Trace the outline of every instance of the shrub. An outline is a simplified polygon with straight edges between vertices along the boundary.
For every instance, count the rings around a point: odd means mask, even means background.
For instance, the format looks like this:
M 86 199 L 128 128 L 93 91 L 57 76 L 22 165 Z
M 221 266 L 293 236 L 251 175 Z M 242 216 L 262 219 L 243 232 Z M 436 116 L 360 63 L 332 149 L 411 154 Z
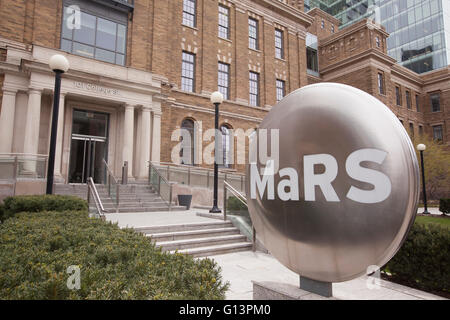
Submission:
M 4 199 L 3 209 L 0 209 L 0 220 L 3 221 L 19 212 L 30 212 L 53 211 L 71 211 L 88 210 L 87 201 L 75 196 L 59 195 L 27 195 L 25 196 L 20 196 L 8 197 Z
M 403 245 L 397 253 L 387 264 L 383 269 L 392 274 L 392 279 L 419 289 L 433 291 L 450 292 L 450 279 L 449 275 L 450 255 L 450 231 L 448 227 L 442 226 L 434 223 L 430 224 L 415 223 L 412 227 Z
M 223 299 L 228 285 L 222 283 L 220 269 L 215 262 L 208 259 L 196 260 L 187 255 L 163 253 L 152 244 L 147 237 L 129 229 L 121 229 L 115 224 L 88 217 L 87 211 L 19 213 L 14 217 L 7 220 L 0 227 L 0 299 Z M 81 285 L 80 290 L 68 290 L 67 283 L 69 276 L 66 269 L 72 265 L 79 266 Z
M 233 211 L 247 211 L 248 209 L 239 199 L 233 196 L 227 199 L 227 209 Z
M 439 208 L 440 211 L 446 214 L 450 213 L 450 199 L 448 198 L 446 199 L 440 199 Z

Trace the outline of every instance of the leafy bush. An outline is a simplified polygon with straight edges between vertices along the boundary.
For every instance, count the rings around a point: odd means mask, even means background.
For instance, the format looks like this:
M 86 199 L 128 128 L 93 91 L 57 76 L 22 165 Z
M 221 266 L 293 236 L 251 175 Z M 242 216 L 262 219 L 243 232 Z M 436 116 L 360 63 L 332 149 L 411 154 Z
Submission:
M 447 214 L 450 213 L 450 199 L 440 199 L 439 208 L 440 211 Z
M 163 253 L 152 244 L 147 237 L 128 229 L 120 229 L 117 225 L 88 217 L 88 211 L 20 213 L 4 222 L 0 227 L 0 299 L 223 299 L 228 285 L 222 283 L 220 269 L 215 262 L 208 259 L 196 260 L 187 255 Z M 72 265 L 79 266 L 80 270 L 81 286 L 80 290 L 68 290 L 67 283 L 70 275 L 66 269 Z
M 249 209 L 236 197 L 232 196 L 227 199 L 227 209 L 233 211 L 246 211 Z
M 450 293 L 450 278 L 449 274 L 450 258 L 450 228 L 433 223 L 429 224 L 415 223 L 412 227 L 404 244 L 394 257 L 390 260 L 384 268 L 384 270 L 392 274 L 392 280 L 397 281 L 422 290 L 437 291 Z
M 25 196 L 20 196 L 8 197 L 4 199 L 4 204 L 0 210 L 0 220 L 3 221 L 19 212 L 30 212 L 53 211 L 71 211 L 88 210 L 87 201 L 75 196 L 59 195 L 27 195 Z

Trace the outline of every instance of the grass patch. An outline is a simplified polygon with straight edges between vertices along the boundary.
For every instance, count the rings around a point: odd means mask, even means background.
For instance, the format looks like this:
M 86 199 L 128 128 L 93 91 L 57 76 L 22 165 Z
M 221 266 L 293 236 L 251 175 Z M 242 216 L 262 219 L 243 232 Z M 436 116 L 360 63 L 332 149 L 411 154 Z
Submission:
M 446 217 L 442 217 L 438 216 L 437 217 L 431 216 L 417 216 L 414 223 L 427 225 L 431 224 L 435 224 L 440 225 L 440 226 L 449 228 L 450 226 L 450 218 Z

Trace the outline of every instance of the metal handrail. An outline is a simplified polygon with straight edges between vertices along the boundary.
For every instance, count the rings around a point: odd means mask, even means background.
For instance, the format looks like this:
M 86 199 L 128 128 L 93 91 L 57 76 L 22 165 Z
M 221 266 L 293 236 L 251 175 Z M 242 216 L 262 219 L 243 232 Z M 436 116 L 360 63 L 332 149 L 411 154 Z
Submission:
M 152 185 L 151 178 L 151 172 L 153 169 L 156 173 L 158 177 L 158 185 L 157 190 L 158 194 L 161 198 L 163 200 L 168 204 L 168 210 L 171 211 L 172 203 L 173 188 L 173 184 L 168 181 L 159 171 L 150 160 L 149 163 L 149 170 L 148 179 L 149 185 Z M 165 182 L 169 187 L 169 198 L 168 200 L 164 199 L 161 193 L 161 181 Z
M 106 212 L 102 203 L 99 195 L 92 177 L 88 177 L 88 192 L 87 196 L 88 206 L 89 206 L 91 196 L 93 197 L 96 208 L 99 213 L 101 217 L 104 217 Z
M 116 210 L 117 214 L 119 212 L 120 192 L 120 187 L 117 180 L 114 176 L 108 164 L 104 158 L 103 160 L 103 164 L 104 162 L 107 172 L 107 184 L 108 196 L 111 197 L 111 177 L 113 180 L 115 185 L 116 191 Z
M 196 171 L 205 172 L 207 176 L 207 183 L 206 188 L 210 188 L 209 181 L 210 174 L 214 172 L 214 170 L 209 168 L 195 166 L 182 164 L 178 164 L 166 162 L 158 162 L 159 167 L 165 167 L 167 171 L 167 180 L 170 180 L 170 173 L 171 167 L 176 168 L 183 169 L 187 169 L 187 185 L 190 185 L 192 180 L 191 177 L 191 173 Z M 227 180 L 227 176 L 238 176 L 241 182 L 241 188 L 243 189 L 245 174 L 239 173 L 233 169 L 225 168 L 219 168 L 219 174 L 224 174 L 225 177 L 224 180 Z
M 248 208 L 248 206 L 247 201 L 245 196 L 237 190 L 230 184 L 226 181 L 224 181 L 223 199 L 223 203 L 224 221 L 226 221 L 226 210 L 227 194 L 227 190 L 230 190 L 233 195 L 242 203 Z M 252 250 L 255 251 L 256 249 L 256 231 L 252 224 Z

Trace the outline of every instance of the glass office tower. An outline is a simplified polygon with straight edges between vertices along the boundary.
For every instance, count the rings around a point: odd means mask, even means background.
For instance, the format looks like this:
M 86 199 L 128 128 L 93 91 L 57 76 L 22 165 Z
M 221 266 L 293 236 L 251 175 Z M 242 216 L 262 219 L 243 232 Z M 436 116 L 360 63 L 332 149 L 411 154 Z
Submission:
M 339 19 L 343 28 L 364 18 L 371 18 L 376 22 L 385 26 L 387 31 L 390 35 L 387 41 L 388 54 L 394 58 L 402 65 L 418 73 L 422 73 L 441 68 L 448 65 L 450 61 L 450 0 L 330 0 L 309 0 L 310 8 L 317 7 Z

